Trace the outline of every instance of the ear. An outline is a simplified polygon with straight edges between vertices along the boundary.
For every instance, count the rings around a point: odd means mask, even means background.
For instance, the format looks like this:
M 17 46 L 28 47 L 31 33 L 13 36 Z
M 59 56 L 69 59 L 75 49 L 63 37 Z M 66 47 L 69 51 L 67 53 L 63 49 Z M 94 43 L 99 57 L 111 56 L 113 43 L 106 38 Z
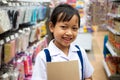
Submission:
M 49 26 L 50 32 L 53 32 L 54 30 L 54 26 L 52 22 L 49 22 Z

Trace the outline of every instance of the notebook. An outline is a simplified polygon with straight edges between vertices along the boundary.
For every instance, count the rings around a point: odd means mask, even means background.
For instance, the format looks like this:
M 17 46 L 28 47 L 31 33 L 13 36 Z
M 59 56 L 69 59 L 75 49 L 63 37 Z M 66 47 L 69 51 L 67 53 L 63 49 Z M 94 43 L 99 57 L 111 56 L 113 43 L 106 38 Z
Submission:
M 72 60 L 74 61 L 70 61 L 58 62 L 47 62 L 47 72 L 48 80 L 79 80 L 80 79 L 79 74 L 78 61 L 76 60 Z

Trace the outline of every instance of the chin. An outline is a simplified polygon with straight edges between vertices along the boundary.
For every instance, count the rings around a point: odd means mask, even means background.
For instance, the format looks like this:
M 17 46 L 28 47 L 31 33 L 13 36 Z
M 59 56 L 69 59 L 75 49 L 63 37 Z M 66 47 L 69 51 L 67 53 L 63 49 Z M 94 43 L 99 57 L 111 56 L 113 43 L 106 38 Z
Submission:
M 71 46 L 69 45 L 71 44 L 65 44 L 62 46 L 67 47 Z

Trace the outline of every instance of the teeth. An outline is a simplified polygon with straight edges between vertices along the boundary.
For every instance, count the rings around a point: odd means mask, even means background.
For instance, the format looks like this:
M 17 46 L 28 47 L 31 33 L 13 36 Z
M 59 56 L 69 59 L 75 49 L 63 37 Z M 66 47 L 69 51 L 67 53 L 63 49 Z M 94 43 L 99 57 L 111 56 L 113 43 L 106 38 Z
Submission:
M 70 41 L 72 39 L 70 38 L 64 38 L 65 40 Z

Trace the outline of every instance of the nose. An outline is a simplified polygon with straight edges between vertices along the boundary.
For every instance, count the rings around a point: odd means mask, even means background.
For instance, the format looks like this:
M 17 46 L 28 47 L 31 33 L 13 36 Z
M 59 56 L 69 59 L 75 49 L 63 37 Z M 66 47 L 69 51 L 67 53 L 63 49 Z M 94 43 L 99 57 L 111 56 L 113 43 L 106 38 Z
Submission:
M 73 30 L 69 29 L 65 31 L 67 32 L 64 34 L 68 35 L 72 35 L 72 31 Z

